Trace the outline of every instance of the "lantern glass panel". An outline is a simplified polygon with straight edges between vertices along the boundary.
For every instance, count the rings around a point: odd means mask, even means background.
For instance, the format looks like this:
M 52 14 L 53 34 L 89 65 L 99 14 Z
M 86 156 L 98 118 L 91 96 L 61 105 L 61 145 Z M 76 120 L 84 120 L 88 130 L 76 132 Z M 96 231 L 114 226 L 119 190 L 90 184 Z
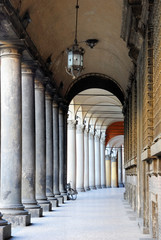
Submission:
M 73 65 L 80 66 L 81 62 L 81 55 L 78 53 L 74 53 L 73 64 Z
M 68 53 L 68 68 L 70 68 L 73 64 L 73 53 L 74 52 L 70 51 Z
M 83 67 L 83 55 L 81 55 L 81 67 Z

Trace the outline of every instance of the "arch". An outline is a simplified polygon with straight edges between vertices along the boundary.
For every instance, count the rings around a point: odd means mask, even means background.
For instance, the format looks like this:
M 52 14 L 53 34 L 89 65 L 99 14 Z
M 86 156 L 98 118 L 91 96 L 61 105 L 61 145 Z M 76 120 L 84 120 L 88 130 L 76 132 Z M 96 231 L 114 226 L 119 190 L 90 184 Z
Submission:
M 120 135 L 124 135 L 124 122 L 122 121 L 120 122 L 116 122 L 111 124 L 106 130 L 106 134 L 105 147 L 111 139 Z
M 98 88 L 103 89 L 109 91 L 115 95 L 120 101 L 123 105 L 124 101 L 124 95 L 123 91 L 120 86 L 116 81 L 109 77 L 103 74 L 93 73 L 89 73 L 91 74 L 86 74 L 80 77 L 73 82 L 69 87 L 66 93 L 65 98 L 68 103 L 69 104 L 72 99 L 80 92 L 91 88 Z

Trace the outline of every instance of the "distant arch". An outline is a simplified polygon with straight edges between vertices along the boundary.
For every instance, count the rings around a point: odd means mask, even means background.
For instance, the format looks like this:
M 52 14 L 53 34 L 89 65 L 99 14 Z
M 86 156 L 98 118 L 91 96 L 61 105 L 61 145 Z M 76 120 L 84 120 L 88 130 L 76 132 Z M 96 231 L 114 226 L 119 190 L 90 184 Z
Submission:
M 68 104 L 69 104 L 72 99 L 80 92 L 91 88 L 98 88 L 106 90 L 112 93 L 119 99 L 123 106 L 124 100 L 124 95 L 123 91 L 117 82 L 111 78 L 103 74 L 93 73 L 90 74 L 86 74 L 80 77 L 73 82 L 69 87 L 66 93 L 65 98 Z

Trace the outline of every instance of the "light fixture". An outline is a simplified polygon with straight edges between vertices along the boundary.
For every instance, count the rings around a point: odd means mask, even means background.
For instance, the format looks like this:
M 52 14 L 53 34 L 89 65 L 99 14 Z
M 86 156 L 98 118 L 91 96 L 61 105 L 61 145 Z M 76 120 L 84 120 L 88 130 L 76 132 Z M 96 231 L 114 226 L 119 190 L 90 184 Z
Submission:
M 97 43 L 98 43 L 98 39 L 89 39 L 85 41 L 88 46 L 89 46 L 92 50 Z
M 77 39 L 78 21 L 78 8 L 79 10 L 78 0 L 77 0 L 76 9 L 76 17 L 75 34 L 75 38 L 74 43 L 71 48 L 69 48 L 67 49 L 68 59 L 68 66 L 66 68 L 66 72 L 74 78 L 72 79 L 76 79 L 81 73 L 83 69 L 83 56 L 85 51 L 84 50 L 82 47 L 79 47 Z

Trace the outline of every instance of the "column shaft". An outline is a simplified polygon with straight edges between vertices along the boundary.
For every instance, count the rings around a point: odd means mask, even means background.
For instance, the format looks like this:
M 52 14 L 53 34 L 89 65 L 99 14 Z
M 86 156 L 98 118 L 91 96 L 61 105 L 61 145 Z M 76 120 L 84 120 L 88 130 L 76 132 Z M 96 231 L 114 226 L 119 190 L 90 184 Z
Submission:
M 101 178 L 100 171 L 101 173 L 100 165 L 101 167 L 100 156 L 100 140 L 98 136 L 96 134 L 94 140 L 95 138 L 95 180 L 96 188 L 101 188 Z
M 109 188 L 111 187 L 111 159 L 110 155 L 106 155 L 105 165 L 106 175 L 106 187 Z
M 102 188 L 105 188 L 106 187 L 105 172 L 105 143 L 103 139 L 102 138 L 100 142 L 100 146 L 101 160 L 101 184 Z
M 21 55 L 19 49 L 10 47 L 4 47 L 1 51 L 1 201 L 0 208 L 6 219 L 10 221 L 14 225 L 30 225 L 30 217 L 22 204 L 21 199 L 21 184 L 22 164 L 22 160 L 21 156 L 22 152 L 22 144 L 21 140 L 22 128 L 22 122 L 21 99 Z
M 30 65 L 33 63 L 29 63 L 25 62 L 27 63 L 23 63 L 22 68 L 22 201 L 26 209 L 30 212 L 32 217 L 38 217 L 42 216 L 42 209 L 37 203 L 37 202 L 35 198 L 35 112 L 34 89 L 34 70 L 33 66 Z
M 46 120 L 46 195 L 48 199 L 52 204 L 52 207 L 56 207 L 58 206 L 58 202 L 53 193 L 53 131 L 52 106 L 52 99 L 49 93 L 46 92 L 45 98 Z
M 0 212 L 0 227 L 1 225 L 0 230 L 0 239 L 6 239 L 11 237 L 11 224 L 8 224 L 8 222 L 6 220 L 2 219 L 2 215 Z M 0 60 L 0 100 L 1 98 L 1 58 Z M 1 193 L 1 154 L 0 156 L 0 195 Z M 1 110 L 0 112 L 0 124 L 1 122 Z M 0 139 L 0 150 L 1 148 L 1 137 Z M 0 128 L 0 135 L 1 133 L 1 126 Z M 1 100 L 0 102 L 1 104 Z
M 118 187 L 118 173 L 117 158 L 115 157 L 111 157 L 111 161 L 112 159 L 111 164 L 111 184 L 113 188 Z
M 67 140 L 68 148 L 68 165 L 67 169 L 68 173 L 67 175 L 68 183 L 71 183 L 71 187 L 74 189 L 76 189 L 76 122 L 72 120 L 68 121 L 68 142 Z
M 53 184 L 54 194 L 55 196 L 58 200 L 59 204 L 62 204 L 64 202 L 64 198 L 60 195 L 59 186 L 59 111 L 58 104 L 54 98 L 53 103 L 53 173 L 54 175 L 53 180 Z
M 77 191 L 82 192 L 84 192 L 84 161 L 84 138 L 83 132 L 84 130 L 82 125 L 77 125 L 76 128 L 76 187 Z
M 38 81 L 42 78 L 37 76 L 35 80 L 35 113 L 36 133 L 36 198 L 38 202 L 43 209 L 43 211 L 47 211 L 51 210 L 51 203 L 47 200 L 46 193 L 46 154 L 45 133 L 45 94 L 44 87 L 40 81 Z
M 63 108 L 60 103 L 59 112 L 59 189 L 61 193 L 61 194 L 64 198 L 64 200 L 67 200 L 67 196 L 64 184 L 64 149 L 65 151 L 64 144 L 64 123 L 63 112 Z
M 89 185 L 90 189 L 96 189 L 95 184 L 95 161 L 94 146 L 94 136 L 92 132 L 89 132 Z
M 89 134 L 87 129 L 85 129 L 84 134 L 84 186 L 85 190 L 88 190 L 86 191 L 90 190 L 89 185 Z
M 66 190 L 67 180 L 67 111 L 68 113 L 67 108 L 68 110 L 67 106 L 64 106 L 64 113 L 63 117 L 64 125 L 64 169 L 63 167 L 64 171 L 64 187 Z
M 119 187 L 123 187 L 123 178 L 122 163 L 122 150 L 121 146 L 118 150 L 118 185 Z

